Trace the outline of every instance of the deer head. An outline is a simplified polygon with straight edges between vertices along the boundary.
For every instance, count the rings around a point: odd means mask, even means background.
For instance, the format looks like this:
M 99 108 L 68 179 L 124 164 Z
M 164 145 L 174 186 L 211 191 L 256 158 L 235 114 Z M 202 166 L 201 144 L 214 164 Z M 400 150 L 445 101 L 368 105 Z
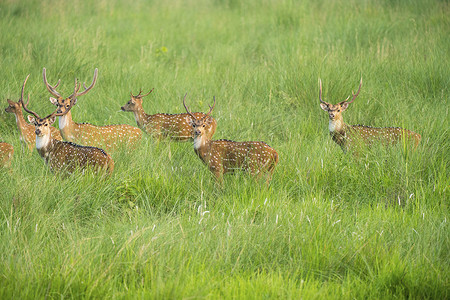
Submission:
M 150 94 L 154 89 L 154 87 L 151 91 L 146 94 L 142 95 L 142 90 L 140 90 L 139 94 L 134 96 L 131 91 L 130 93 L 131 99 L 123 106 L 121 108 L 122 111 L 131 111 L 133 112 L 138 110 L 141 108 L 142 108 L 143 97 L 144 97 Z
M 56 91 L 56 89 L 60 83 L 60 79 L 55 86 L 50 85 L 47 80 L 46 74 L 46 70 L 47 69 L 43 68 L 43 79 L 48 91 L 57 98 L 50 97 L 50 102 L 56 106 L 57 106 L 57 113 L 62 115 L 67 114 L 70 109 L 77 103 L 77 98 L 86 94 L 95 86 L 98 74 L 98 70 L 97 67 L 94 71 L 94 75 L 93 80 L 90 86 L 88 87 L 85 86 L 85 83 L 83 83 L 84 91 L 80 92 L 79 91 L 81 87 L 81 83 L 78 83 L 76 78 L 75 81 L 75 85 L 74 92 L 70 96 L 66 98 L 62 97 L 60 93 Z
M 201 118 L 196 118 L 194 114 L 191 113 L 188 107 L 185 103 L 185 99 L 187 95 L 187 93 L 186 93 L 183 100 L 183 104 L 188 114 L 188 116 L 186 116 L 186 121 L 192 126 L 194 139 L 204 136 L 207 126 L 209 126 L 213 121 L 210 115 L 215 106 L 215 97 L 213 97 L 214 101 L 213 106 L 209 106 L 210 108 L 209 112 L 203 117 Z
M 35 112 L 29 109 L 28 108 L 29 98 L 29 94 L 26 105 L 22 100 L 23 107 L 25 111 L 33 115 L 34 116 L 28 115 L 28 121 L 34 125 L 35 125 L 35 133 L 37 137 L 51 136 L 51 128 L 50 130 L 51 125 L 55 122 L 57 116 L 61 116 L 65 114 L 63 113 L 59 113 L 55 111 L 43 118 L 42 118 Z
M 345 100 L 338 103 L 334 105 L 329 103 L 322 100 L 322 83 L 320 79 L 319 80 L 319 99 L 321 103 L 320 104 L 321 108 L 325 111 L 328 112 L 330 121 L 334 121 L 341 120 L 342 118 L 341 113 L 347 109 L 349 105 L 350 104 L 354 101 L 359 94 L 361 88 L 362 82 L 362 77 L 360 83 L 357 93 L 355 95 L 352 90 L 352 100 L 348 101 L 349 97 Z

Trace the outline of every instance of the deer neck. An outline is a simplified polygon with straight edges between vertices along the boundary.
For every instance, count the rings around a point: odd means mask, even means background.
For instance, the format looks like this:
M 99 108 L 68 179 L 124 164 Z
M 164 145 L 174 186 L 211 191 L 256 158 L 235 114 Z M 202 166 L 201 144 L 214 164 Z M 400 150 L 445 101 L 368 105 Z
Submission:
M 148 115 L 144 112 L 143 108 L 138 106 L 136 110 L 133 111 L 133 113 L 137 124 L 141 129 L 146 123 L 146 119 L 148 119 Z
M 34 131 L 34 126 L 27 123 L 24 118 L 22 111 L 19 111 L 15 113 L 16 123 L 22 136 L 24 136 L 26 135 L 26 131 L 28 127 L 31 127 L 32 129 Z M 33 134 L 35 133 L 33 131 Z
M 47 134 L 42 136 L 43 137 L 36 136 L 36 148 L 41 157 L 46 158 L 48 157 L 52 150 L 54 145 L 54 141 L 51 136 L 51 133 Z
M 207 162 L 210 152 L 211 141 L 204 135 L 202 135 L 194 138 L 194 150 L 199 157 L 205 162 Z
M 344 122 L 342 116 L 340 116 L 340 117 L 333 120 L 329 120 L 329 128 L 330 134 L 342 134 L 344 133 L 346 124 Z
M 59 117 L 59 128 L 62 136 L 65 140 L 69 140 L 70 141 L 74 139 L 73 133 L 74 131 L 74 126 L 75 124 L 72 119 L 71 112 L 70 110 L 68 113 L 64 115 Z

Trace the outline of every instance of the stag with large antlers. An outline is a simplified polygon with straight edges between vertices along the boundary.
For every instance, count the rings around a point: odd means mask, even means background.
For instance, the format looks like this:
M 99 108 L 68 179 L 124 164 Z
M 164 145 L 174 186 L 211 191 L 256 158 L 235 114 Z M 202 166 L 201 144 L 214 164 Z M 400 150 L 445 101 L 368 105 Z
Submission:
M 71 174 L 76 168 L 83 170 L 89 167 L 98 172 L 104 172 L 111 174 L 114 168 L 114 163 L 112 158 L 102 149 L 95 147 L 78 145 L 72 142 L 60 141 L 53 138 L 50 128 L 55 121 L 57 116 L 64 115 L 55 111 L 42 119 L 37 113 L 28 109 L 29 97 L 27 103 L 23 103 L 23 109 L 34 116 L 29 115 L 28 119 L 35 127 L 35 138 L 36 148 L 38 152 L 52 171 L 63 171 Z
M 45 67 L 43 70 L 43 79 L 48 91 L 56 98 L 50 97 L 51 103 L 57 106 L 57 112 L 60 116 L 59 121 L 59 128 L 62 136 L 65 140 L 78 143 L 82 145 L 101 147 L 109 152 L 114 150 L 120 145 L 132 146 L 142 139 L 142 131 L 138 128 L 126 124 L 114 125 L 98 126 L 87 123 L 77 123 L 72 120 L 71 108 L 77 103 L 77 98 L 86 94 L 94 87 L 97 79 L 98 69 L 95 69 L 93 81 L 88 88 L 83 82 L 84 91 L 80 92 L 81 84 L 75 80 L 75 89 L 73 94 L 66 98 L 62 97 L 55 89 L 59 85 L 60 81 L 54 86 L 50 85 L 47 80 Z
M 21 97 L 18 102 L 13 101 L 7 98 L 8 105 L 5 109 L 6 113 L 11 113 L 15 115 L 16 123 L 19 131 L 20 137 L 21 142 L 24 142 L 30 151 L 31 152 L 35 147 L 35 126 L 26 122 L 26 121 L 23 115 L 22 109 L 23 105 L 24 91 L 26 83 L 29 77 L 29 74 L 25 80 L 23 84 L 21 93 Z M 57 128 L 51 125 L 50 129 L 54 138 L 58 140 L 63 140 Z
M 141 90 L 137 96 L 130 93 L 131 98 L 125 105 L 120 108 L 124 111 L 128 111 L 133 112 L 138 126 L 140 128 L 145 132 L 158 139 L 169 138 L 178 141 L 187 141 L 192 140 L 192 127 L 186 120 L 187 113 L 173 114 L 159 113 L 151 115 L 145 113 L 142 103 L 143 103 L 143 97 L 149 95 L 153 90 L 143 95 Z M 212 117 L 208 116 L 209 120 L 204 132 L 208 138 L 211 139 L 215 132 L 217 123 Z M 200 112 L 196 112 L 192 114 L 197 118 L 204 118 L 205 114 Z
M 333 105 L 322 100 L 322 83 L 319 78 L 319 98 L 321 108 L 329 114 L 329 129 L 332 139 L 341 147 L 344 152 L 361 144 L 370 145 L 377 141 L 387 145 L 397 143 L 403 140 L 412 142 L 415 147 L 417 147 L 421 139 L 420 135 L 409 130 L 397 127 L 387 127 L 379 128 L 360 125 L 349 125 L 343 122 L 342 114 L 355 99 L 359 95 L 362 84 L 362 77 L 360 83 L 358 90 L 355 95 L 352 90 L 352 99 L 348 101 L 349 97 L 345 100 Z
M 199 117 L 191 113 L 185 103 L 186 94 L 183 100 L 183 104 L 187 112 L 186 121 L 191 125 L 194 138 L 194 148 L 195 152 L 199 157 L 209 168 L 220 182 L 223 178 L 223 174 L 237 170 L 242 170 L 249 171 L 251 175 L 260 176 L 267 172 L 267 183 L 269 183 L 275 167 L 278 161 L 278 155 L 276 151 L 264 142 L 258 141 L 238 142 L 227 140 L 211 140 L 206 134 L 206 129 L 211 121 L 209 117 L 215 106 L 215 96 L 214 103 L 207 114 Z

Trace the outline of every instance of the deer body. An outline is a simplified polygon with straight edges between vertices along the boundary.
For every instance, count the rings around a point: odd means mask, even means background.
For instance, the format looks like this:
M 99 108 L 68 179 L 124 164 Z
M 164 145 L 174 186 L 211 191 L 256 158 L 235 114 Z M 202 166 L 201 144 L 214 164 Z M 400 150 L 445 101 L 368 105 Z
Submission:
M 206 128 L 211 119 L 209 119 L 209 115 L 214 107 L 211 107 L 209 112 L 203 118 L 198 118 L 190 112 L 185 104 L 184 105 L 189 115 L 185 119 L 192 127 L 194 138 L 194 151 L 199 157 L 209 168 L 212 173 L 221 181 L 223 174 L 240 170 L 248 171 L 253 175 L 260 175 L 264 173 L 268 173 L 267 183 L 269 181 L 279 158 L 277 152 L 266 143 L 257 141 L 238 142 L 227 140 L 211 140 L 206 134 Z
M 64 115 L 59 117 L 59 124 L 60 132 L 64 140 L 87 146 L 95 146 L 102 147 L 107 151 L 114 150 L 118 145 L 134 144 L 142 138 L 142 133 L 140 129 L 126 124 L 116 125 L 97 126 L 87 123 L 78 123 L 74 122 L 70 110 Z
M 199 137 L 194 138 L 194 149 L 199 158 L 205 163 L 217 178 L 221 178 L 223 174 L 232 172 L 239 170 L 249 171 L 253 176 L 265 171 L 272 173 L 278 161 L 278 155 L 276 151 L 264 142 L 255 141 L 245 142 L 237 142 L 229 140 L 203 140 Z
M 168 138 L 178 141 L 192 141 L 192 126 L 186 121 L 187 113 L 173 114 L 160 113 L 151 115 L 145 113 L 142 104 L 142 98 L 153 92 L 153 88 L 150 92 L 144 95 L 139 94 L 135 96 L 131 93 L 131 98 L 125 105 L 120 108 L 124 111 L 129 111 L 133 112 L 138 127 L 148 134 L 153 136 L 159 139 Z M 207 126 L 206 134 L 210 139 L 214 134 L 216 129 L 217 123 L 212 117 L 212 122 Z M 197 112 L 192 114 L 197 118 L 201 118 L 206 117 L 204 113 Z
M 117 125 L 98 126 L 86 123 L 77 123 L 72 120 L 72 116 L 70 110 L 77 101 L 77 97 L 84 95 L 92 89 L 96 82 L 98 69 L 95 69 L 93 81 L 89 87 L 84 86 L 85 90 L 79 93 L 81 86 L 75 79 L 75 86 L 73 94 L 66 98 L 62 97 L 56 90 L 60 80 L 54 87 L 49 84 L 46 77 L 46 70 L 44 67 L 43 72 L 44 82 L 48 91 L 57 98 L 50 97 L 51 103 L 57 106 L 57 113 L 60 117 L 59 122 L 60 131 L 63 138 L 68 141 L 79 143 L 86 146 L 102 147 L 109 152 L 115 150 L 120 145 L 133 145 L 142 139 L 142 133 L 140 129 L 132 126 L 123 124 Z
M 9 167 L 11 163 L 14 151 L 13 146 L 5 142 L 0 142 L 0 167 Z
M 412 143 L 416 147 L 417 147 L 421 139 L 420 135 L 412 131 L 398 127 L 386 127 L 380 128 L 361 125 L 349 125 L 343 122 L 342 112 L 345 111 L 358 95 L 362 84 L 362 79 L 357 93 L 353 95 L 352 101 L 347 102 L 348 98 L 343 101 L 333 105 L 322 100 L 322 85 L 320 80 L 319 85 L 319 99 L 321 108 L 329 114 L 329 131 L 332 138 L 342 149 L 344 152 L 362 145 L 370 146 L 375 143 L 381 143 L 385 145 L 390 145 L 395 144 L 404 140 Z
M 73 143 L 54 139 L 50 130 L 51 125 L 55 122 L 56 116 L 53 114 L 41 119 L 39 116 L 35 115 L 37 117 L 28 116 L 29 121 L 35 125 L 35 134 L 36 148 L 39 154 L 50 168 L 53 171 L 64 171 L 68 173 L 73 173 L 76 168 L 83 169 L 91 167 L 96 171 L 107 172 L 105 173 L 112 174 L 114 167 L 114 163 L 111 157 L 103 150 L 99 148 L 86 146 L 81 146 Z
M 51 138 L 51 133 L 50 136 L 44 136 L 42 137 L 36 136 L 36 148 L 41 157 L 43 157 L 46 163 L 52 171 L 64 170 L 71 174 L 77 168 L 83 169 L 90 165 L 92 168 L 102 170 L 110 174 L 113 172 L 114 167 L 114 163 L 111 157 L 103 150 L 99 148 L 87 146 L 81 146 L 71 142 L 61 141 Z

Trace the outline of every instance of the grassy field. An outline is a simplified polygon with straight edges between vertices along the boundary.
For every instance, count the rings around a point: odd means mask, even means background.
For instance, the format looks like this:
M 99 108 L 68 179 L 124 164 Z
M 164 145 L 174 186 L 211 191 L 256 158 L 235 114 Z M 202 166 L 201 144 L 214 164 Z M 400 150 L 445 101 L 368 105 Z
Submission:
M 449 299 L 450 289 L 449 167 L 450 7 L 448 1 L 375 0 L 371 1 L 210 0 L 190 1 L 105 1 L 6 0 L 0 2 L 0 22 L 1 88 L 0 139 L 15 146 L 14 162 L 9 170 L 0 170 L 0 299 L 73 298 L 136 298 L 155 299 L 178 298 L 299 299 L 390 299 Z M 143 100 L 146 113 L 184 113 L 182 98 L 187 91 L 191 110 L 206 112 L 215 95 L 217 103 L 212 115 L 218 123 L 215 139 L 263 140 L 278 151 L 280 159 L 269 187 L 243 173 L 226 176 L 221 187 L 194 153 L 192 143 L 157 142 L 147 137 L 135 152 L 114 152 L 115 172 L 110 178 L 76 174 L 63 178 L 51 172 L 35 150 L 31 155 L 22 150 L 14 117 L 4 112 L 8 98 L 18 101 L 23 80 L 30 73 L 26 93 L 30 93 L 30 108 L 45 116 L 54 110 L 41 77 L 44 66 L 51 85 L 62 79 L 58 90 L 65 96 L 72 93 L 74 78 L 90 83 L 95 67 L 99 68 L 98 84 L 72 108 L 74 120 L 100 125 L 124 123 L 135 125 L 133 114 L 120 111 L 132 92 L 155 90 Z M 391 148 L 376 147 L 357 157 L 343 153 L 328 135 L 328 115 L 319 108 L 318 79 L 323 80 L 324 100 L 337 104 L 357 89 L 361 75 L 364 79 L 360 95 L 344 114 L 346 123 L 374 126 L 401 126 L 422 134 L 422 140 L 416 152 L 399 145 Z

